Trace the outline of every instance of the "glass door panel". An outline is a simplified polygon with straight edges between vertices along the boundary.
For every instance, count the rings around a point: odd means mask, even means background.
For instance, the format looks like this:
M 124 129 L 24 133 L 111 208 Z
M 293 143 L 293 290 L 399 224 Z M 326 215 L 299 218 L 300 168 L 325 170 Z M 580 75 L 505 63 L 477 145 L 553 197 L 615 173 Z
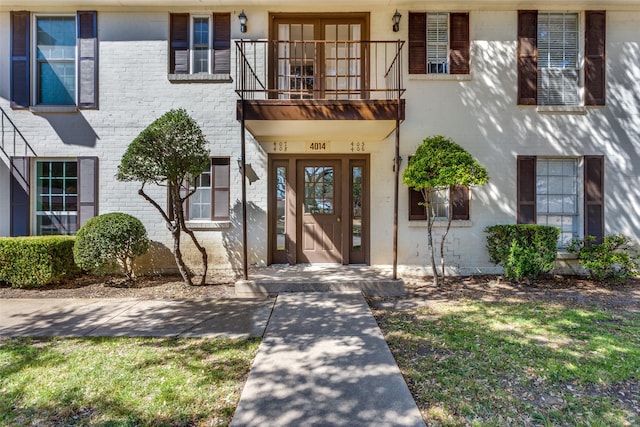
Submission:
M 326 24 L 324 28 L 326 41 L 324 53 L 325 77 L 325 99 L 361 99 L 361 70 L 362 52 L 360 40 L 361 24 Z
M 314 38 L 314 24 L 290 24 L 278 24 L 277 59 L 278 75 L 277 80 L 280 99 L 312 99 L 315 88 L 315 74 L 317 70 L 316 61 L 317 53 Z

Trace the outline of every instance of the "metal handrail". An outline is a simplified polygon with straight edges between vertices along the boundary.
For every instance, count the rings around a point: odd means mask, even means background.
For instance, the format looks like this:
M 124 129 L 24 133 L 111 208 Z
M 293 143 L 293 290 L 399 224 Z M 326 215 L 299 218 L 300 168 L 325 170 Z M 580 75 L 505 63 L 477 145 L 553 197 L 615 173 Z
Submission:
M 30 154 L 35 157 L 37 155 L 35 151 L 5 111 L 0 106 L 0 150 L 9 160 L 13 157 L 21 154 L 25 157 L 29 156 Z M 17 147 L 19 143 L 20 139 L 24 148 L 24 153 L 18 153 Z M 7 136 L 8 132 L 12 135 L 8 138 L 12 140 L 7 144 Z M 12 145 L 12 149 L 7 148 L 10 143 Z M 11 130 L 7 130 L 8 127 Z
M 406 91 L 402 86 L 402 50 L 405 42 L 400 40 L 389 41 L 337 40 L 237 40 L 236 92 L 241 99 L 254 99 L 260 95 L 266 99 L 306 99 L 310 100 L 329 99 L 396 99 Z

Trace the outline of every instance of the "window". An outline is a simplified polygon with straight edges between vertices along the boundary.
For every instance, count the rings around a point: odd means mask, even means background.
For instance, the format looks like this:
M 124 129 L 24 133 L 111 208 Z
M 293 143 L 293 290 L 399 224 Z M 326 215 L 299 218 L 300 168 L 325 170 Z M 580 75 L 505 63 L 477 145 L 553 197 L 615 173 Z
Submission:
M 209 72 L 209 64 L 210 60 L 209 56 L 210 50 L 210 44 L 209 17 L 194 17 L 192 23 L 192 56 L 192 73 Z
M 231 46 L 230 13 L 215 13 L 209 16 L 191 16 L 187 14 L 170 14 L 170 53 L 169 74 L 196 74 L 200 73 L 213 74 L 230 74 L 230 56 Z
M 448 13 L 440 12 L 434 13 L 410 12 L 409 17 L 409 74 L 469 74 L 470 68 L 470 48 L 469 13 Z
M 579 105 L 579 89 L 578 81 L 579 77 L 578 50 L 578 15 L 574 13 L 538 13 L 538 31 L 537 35 L 538 43 L 538 105 Z
M 523 105 L 560 106 L 605 105 L 605 23 L 606 19 L 604 11 L 586 11 L 584 15 L 577 13 L 552 13 L 533 11 L 519 11 L 518 18 L 518 104 Z M 581 16 L 584 16 L 584 68 L 581 67 L 580 36 Z M 584 80 L 584 91 L 581 85 Z
M 578 159 L 557 159 L 541 158 L 537 160 L 536 171 L 536 206 L 537 224 L 560 227 L 560 231 L 558 246 L 563 248 L 568 246 L 572 239 L 578 238 Z
M 558 248 L 565 248 L 573 238 L 589 235 L 596 237 L 597 242 L 601 240 L 604 232 L 604 156 L 585 156 L 581 158 L 540 158 L 533 156 L 519 156 L 517 160 L 517 202 L 517 223 L 557 226 L 562 230 L 558 242 Z M 584 222 L 580 223 L 581 216 Z
M 82 108 L 97 108 L 98 71 L 97 66 L 97 13 L 92 11 L 83 11 L 73 15 L 31 15 L 29 11 L 11 12 L 11 72 L 10 93 L 11 107 L 21 109 L 37 106 L 76 106 Z
M 439 189 L 434 191 L 432 203 L 432 212 L 436 215 L 432 218 L 447 220 L 451 214 L 453 220 L 469 220 L 469 192 L 468 187 L 460 186 L 449 189 Z M 411 188 L 409 190 L 409 220 L 427 220 L 427 215 L 426 208 L 423 204 L 425 200 L 421 191 L 417 191 Z
M 195 179 L 195 193 L 189 198 L 188 215 L 189 220 L 194 221 L 218 221 L 229 220 L 230 214 L 229 202 L 230 178 L 230 167 L 229 158 L 212 158 L 210 169 L 204 172 Z
M 78 198 L 78 178 L 76 161 L 37 161 L 36 166 L 36 225 L 35 235 L 63 234 L 74 234 L 77 230 Z
M 75 74 L 76 62 L 76 28 L 74 16 L 36 16 L 36 104 L 53 105 L 74 105 L 76 97 L 76 78 Z
M 427 13 L 427 73 L 444 74 L 448 73 L 448 58 L 449 46 L 448 23 L 449 17 L 447 13 Z
M 11 236 L 18 236 L 54 234 L 73 234 L 89 219 L 98 214 L 98 157 L 79 157 L 72 159 L 44 159 L 25 157 L 12 157 L 10 164 L 10 210 Z

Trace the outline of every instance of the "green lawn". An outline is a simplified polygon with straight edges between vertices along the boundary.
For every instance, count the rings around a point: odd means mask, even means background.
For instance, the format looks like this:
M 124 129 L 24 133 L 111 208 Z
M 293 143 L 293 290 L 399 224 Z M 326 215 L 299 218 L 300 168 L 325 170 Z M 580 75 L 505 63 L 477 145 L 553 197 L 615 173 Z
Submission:
M 640 425 L 640 315 L 627 312 L 614 313 L 593 308 L 573 308 L 551 303 L 485 302 L 462 300 L 457 302 L 442 303 L 400 312 L 377 310 L 376 315 L 392 351 L 428 425 L 522 425 L 615 426 Z
M 85 338 L 57 338 L 48 340 L 18 339 L 0 340 L 0 425 L 148 426 L 229 425 L 260 340 L 200 339 Z

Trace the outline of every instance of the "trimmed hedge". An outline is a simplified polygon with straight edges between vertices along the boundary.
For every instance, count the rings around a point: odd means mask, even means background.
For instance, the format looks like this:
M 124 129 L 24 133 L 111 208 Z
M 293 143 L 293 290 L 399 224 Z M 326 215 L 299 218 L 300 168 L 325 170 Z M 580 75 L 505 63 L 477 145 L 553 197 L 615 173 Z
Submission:
M 42 287 L 76 275 L 80 272 L 73 258 L 74 236 L 35 236 L 26 237 L 0 238 L 0 280 L 5 282 L 16 288 Z
M 539 225 L 511 224 L 490 226 L 485 229 L 487 235 L 487 248 L 492 262 L 502 266 L 505 270 L 505 276 L 510 280 L 533 279 L 541 274 L 550 272 L 554 268 L 557 257 L 557 245 L 560 229 L 556 227 Z

